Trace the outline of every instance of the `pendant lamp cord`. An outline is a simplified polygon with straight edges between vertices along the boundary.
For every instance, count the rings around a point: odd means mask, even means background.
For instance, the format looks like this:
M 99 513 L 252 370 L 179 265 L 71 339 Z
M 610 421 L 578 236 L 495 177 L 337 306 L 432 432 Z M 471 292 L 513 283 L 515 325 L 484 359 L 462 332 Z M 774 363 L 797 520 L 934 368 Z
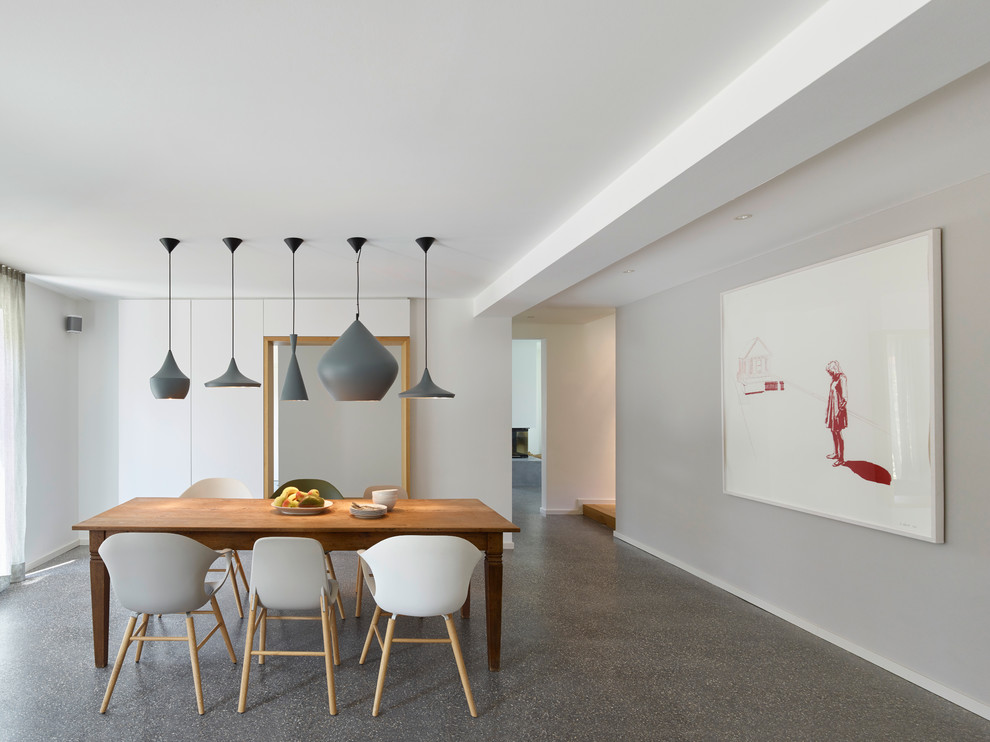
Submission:
M 231 304 L 231 358 L 234 359 L 234 289 L 234 254 L 232 249 L 231 252 L 231 297 L 232 295 Z
M 428 250 L 424 252 L 424 368 L 428 368 L 428 271 Z
M 171 249 L 168 252 L 168 323 L 169 345 L 169 352 L 171 352 L 172 328 L 171 305 L 172 296 L 171 279 Z
M 292 254 L 292 334 L 295 334 L 295 318 L 296 300 L 295 277 L 295 252 L 293 249 Z
M 356 275 L 357 279 L 356 302 L 356 314 L 355 319 L 359 321 L 360 313 L 360 265 L 361 249 L 359 248 L 356 252 L 357 255 L 356 260 Z

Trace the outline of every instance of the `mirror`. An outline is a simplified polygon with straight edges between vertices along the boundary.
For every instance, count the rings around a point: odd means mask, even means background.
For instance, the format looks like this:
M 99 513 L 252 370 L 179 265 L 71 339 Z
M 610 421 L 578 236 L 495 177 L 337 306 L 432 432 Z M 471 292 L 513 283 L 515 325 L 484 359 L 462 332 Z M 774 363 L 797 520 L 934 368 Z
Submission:
M 279 482 L 300 478 L 322 478 L 338 488 L 345 497 L 361 497 L 367 486 L 399 483 L 409 491 L 408 401 L 398 398 L 399 392 L 409 387 L 408 337 L 378 337 L 379 341 L 395 355 L 400 367 L 398 378 L 382 401 L 374 402 L 336 402 L 322 386 L 316 371 L 318 361 L 337 337 L 298 337 L 297 355 L 309 398 L 305 401 L 278 401 L 290 352 L 287 336 L 264 338 L 264 472 L 266 497 L 274 492 Z

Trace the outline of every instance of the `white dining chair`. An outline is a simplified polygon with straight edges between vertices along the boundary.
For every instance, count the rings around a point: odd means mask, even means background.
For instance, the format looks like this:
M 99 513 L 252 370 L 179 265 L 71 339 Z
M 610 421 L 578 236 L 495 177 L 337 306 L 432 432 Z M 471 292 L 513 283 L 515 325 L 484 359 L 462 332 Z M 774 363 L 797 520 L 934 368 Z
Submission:
M 105 714 L 130 644 L 137 644 L 135 663 L 140 661 L 144 641 L 187 641 L 189 649 L 199 715 L 205 713 L 198 654 L 199 650 L 218 629 L 221 633 L 232 661 L 237 662 L 215 595 L 232 569 L 230 551 L 221 552 L 228 562 L 223 578 L 212 582 L 206 582 L 209 568 L 219 553 L 183 535 L 164 533 L 119 533 L 112 535 L 101 544 L 98 551 L 109 572 L 111 584 L 120 603 L 131 612 L 100 710 Z M 186 636 L 147 636 L 150 614 L 186 614 Z M 213 614 L 216 624 L 201 642 L 197 642 L 193 617 L 197 614 Z M 208 611 L 197 610 L 208 602 L 212 608 Z M 142 623 L 136 627 L 139 617 Z
M 259 664 L 264 664 L 267 656 L 277 655 L 294 656 L 323 656 L 325 665 L 330 715 L 336 715 L 337 711 L 333 664 L 339 665 L 339 652 L 335 608 L 335 600 L 338 589 L 337 581 L 327 578 L 323 548 L 315 539 L 296 537 L 268 537 L 257 540 L 254 545 L 249 600 L 249 613 L 238 707 L 238 713 L 244 713 L 246 705 L 251 657 L 258 657 Z M 266 649 L 267 620 L 318 620 L 322 622 L 323 651 L 291 651 Z M 269 610 L 294 611 L 319 609 L 319 615 L 269 615 Z M 259 629 L 259 649 L 253 649 L 255 630 Z
M 279 484 L 269 499 L 273 499 L 283 492 L 286 488 L 291 486 L 305 492 L 316 489 L 325 500 L 339 500 L 344 498 L 337 487 L 328 481 L 316 478 L 297 478 Z M 337 580 L 331 555 L 331 551 L 325 551 L 325 564 L 331 580 Z M 346 619 L 343 602 L 339 591 L 336 598 L 337 609 L 341 619 Z
M 232 478 L 215 477 L 197 480 L 178 497 L 189 498 L 220 499 L 248 499 L 254 497 L 249 488 L 242 481 Z M 232 550 L 235 568 L 231 573 L 231 584 L 236 600 L 236 606 L 239 617 L 244 617 L 238 580 L 238 573 L 245 590 L 248 582 L 238 551 Z M 215 572 L 224 570 L 213 569 Z
M 365 571 L 359 559 L 357 567 L 357 571 L 355 593 L 355 617 L 360 617 L 362 608 L 364 580 L 362 578 Z M 363 499 L 372 499 L 372 494 L 375 490 L 390 489 L 396 489 L 397 493 L 398 499 L 408 499 L 409 495 L 405 488 L 400 485 L 373 485 L 366 488 L 363 495 Z
M 465 603 L 472 573 L 483 553 L 466 540 L 456 536 L 432 535 L 402 535 L 385 539 L 364 551 L 359 557 L 366 568 L 369 586 L 377 604 L 360 659 L 360 664 L 364 664 L 373 637 L 377 638 L 382 652 L 372 716 L 379 713 L 391 647 L 394 642 L 423 643 L 447 643 L 451 645 L 460 678 L 471 715 L 476 718 L 477 712 L 452 614 Z M 448 639 L 396 638 L 395 633 L 396 621 L 399 615 L 417 617 L 443 616 L 448 634 Z M 384 640 L 379 632 L 377 623 L 383 613 L 390 614 Z

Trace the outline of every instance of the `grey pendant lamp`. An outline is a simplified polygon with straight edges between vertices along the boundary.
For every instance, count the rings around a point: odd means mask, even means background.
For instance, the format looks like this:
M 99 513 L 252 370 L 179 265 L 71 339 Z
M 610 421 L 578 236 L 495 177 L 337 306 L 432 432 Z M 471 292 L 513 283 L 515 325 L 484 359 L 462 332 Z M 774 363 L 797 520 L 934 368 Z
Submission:
M 223 375 L 205 383 L 205 387 L 218 388 L 251 387 L 260 387 L 260 383 L 245 376 L 238 369 L 234 356 L 234 252 L 242 242 L 240 238 L 227 237 L 222 240 L 230 251 L 231 255 L 231 359 L 227 369 Z
M 283 385 L 280 400 L 284 401 L 293 400 L 308 400 L 308 396 L 297 358 L 296 351 L 298 337 L 295 331 L 295 253 L 303 242 L 301 238 L 291 237 L 284 240 L 292 253 L 292 331 L 289 337 L 291 352 Z
M 382 399 L 393 384 L 398 373 L 398 363 L 394 357 L 360 321 L 360 262 L 361 250 L 367 239 L 360 237 L 351 237 L 348 242 L 357 255 L 357 310 L 355 319 L 347 329 L 331 346 L 318 363 L 317 371 L 323 385 L 336 401 L 377 401 Z
M 400 393 L 399 397 L 404 399 L 415 398 L 454 398 L 454 393 L 445 390 L 436 385 L 431 378 L 428 367 L 428 276 L 427 271 L 428 251 L 435 241 L 434 237 L 422 237 L 415 240 L 424 253 L 424 371 L 420 382 L 410 389 Z
M 190 385 L 190 380 L 178 367 L 173 355 L 171 347 L 171 253 L 179 243 L 179 239 L 171 238 L 161 238 L 160 241 L 167 251 L 169 267 L 168 272 L 168 319 L 169 349 L 163 364 L 156 374 L 150 377 L 150 384 L 153 395 L 156 399 L 184 399 L 187 395 Z

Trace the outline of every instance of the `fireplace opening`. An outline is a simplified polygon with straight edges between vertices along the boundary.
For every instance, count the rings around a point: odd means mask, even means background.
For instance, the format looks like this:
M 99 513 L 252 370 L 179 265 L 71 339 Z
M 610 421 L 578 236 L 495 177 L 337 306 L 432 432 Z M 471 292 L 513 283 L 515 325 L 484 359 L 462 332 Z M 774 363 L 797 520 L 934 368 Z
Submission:
M 529 454 L 528 437 L 529 428 L 512 428 L 512 458 L 528 458 Z

